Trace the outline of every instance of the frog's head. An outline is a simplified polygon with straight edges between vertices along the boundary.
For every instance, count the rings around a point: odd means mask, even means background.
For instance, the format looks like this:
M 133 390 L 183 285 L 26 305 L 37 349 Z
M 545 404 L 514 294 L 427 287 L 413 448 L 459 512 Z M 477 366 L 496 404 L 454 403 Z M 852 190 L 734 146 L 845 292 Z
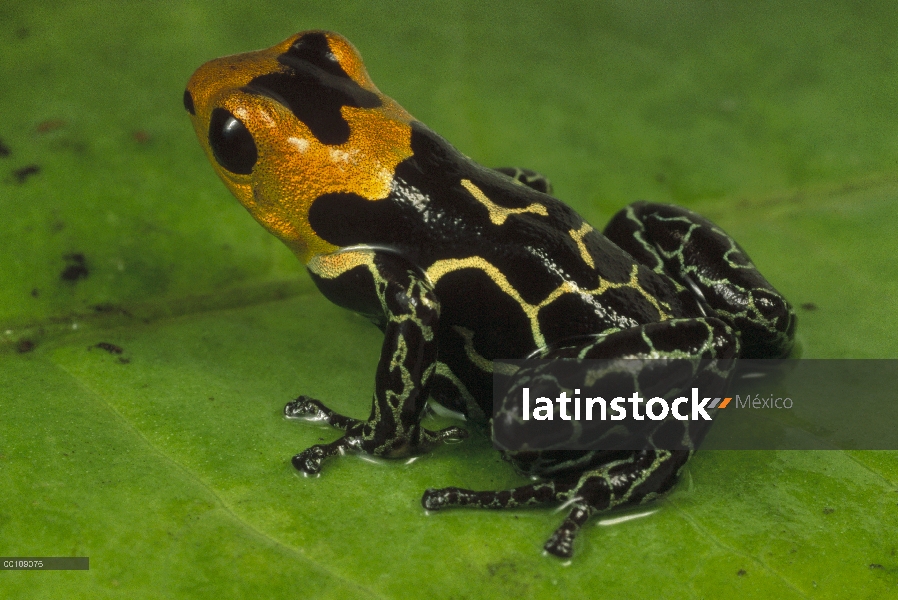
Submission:
M 396 165 L 411 155 L 411 116 L 374 86 L 367 74 L 358 52 L 342 35 L 321 31 L 300 32 L 270 49 L 221 58 L 204 64 L 191 77 L 184 95 L 185 108 L 189 111 L 199 141 L 220 178 L 256 219 L 291 248 L 304 261 L 337 248 L 319 237 L 310 226 L 308 216 L 312 201 L 327 193 L 353 193 L 373 201 L 388 196 Z

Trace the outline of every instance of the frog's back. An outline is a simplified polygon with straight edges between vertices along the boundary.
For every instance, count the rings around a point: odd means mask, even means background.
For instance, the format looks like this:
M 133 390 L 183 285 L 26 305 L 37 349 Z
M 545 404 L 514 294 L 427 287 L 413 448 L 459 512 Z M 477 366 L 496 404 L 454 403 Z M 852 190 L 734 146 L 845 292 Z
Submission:
M 682 304 L 669 279 L 640 264 L 593 228 L 566 204 L 467 159 L 440 137 L 419 123 L 412 123 L 413 156 L 397 165 L 389 198 L 373 201 L 348 193 L 327 194 L 314 200 L 309 213 L 310 226 L 326 241 L 340 247 L 362 245 L 389 248 L 410 259 L 434 283 L 441 307 L 439 356 L 473 392 L 490 390 L 490 360 L 497 358 L 518 358 L 565 339 L 632 327 L 696 312 Z

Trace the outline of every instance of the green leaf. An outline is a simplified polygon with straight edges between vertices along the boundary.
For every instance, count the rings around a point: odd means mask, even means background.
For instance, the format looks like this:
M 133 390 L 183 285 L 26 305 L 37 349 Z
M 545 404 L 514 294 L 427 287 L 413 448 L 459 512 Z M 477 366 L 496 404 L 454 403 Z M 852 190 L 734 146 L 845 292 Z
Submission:
M 522 483 L 482 434 L 411 461 L 365 461 L 356 456 L 330 461 L 319 478 L 300 478 L 289 463 L 291 455 L 337 432 L 281 418 L 284 403 L 303 392 L 358 418 L 368 413 L 380 332 L 320 297 L 292 254 L 261 229 L 217 181 L 195 140 L 181 104 L 182 87 L 195 68 L 212 57 L 270 46 L 298 30 L 319 27 L 343 32 L 360 49 L 375 83 L 419 118 L 482 164 L 532 167 L 551 175 L 558 194 L 600 227 L 621 206 L 640 198 L 684 204 L 713 219 L 737 238 L 768 278 L 799 308 L 798 337 L 803 357 L 896 358 L 898 182 L 898 121 L 893 117 L 898 58 L 898 5 L 866 2 L 863 12 L 840 3 L 572 2 L 341 3 L 335 6 L 232 2 L 96 3 L 7 1 L 0 7 L 1 140 L 11 153 L 0 157 L 0 512 L 3 556 L 90 556 L 89 572 L 0 572 L 0 596 L 22 598 L 473 597 L 606 597 L 883 598 L 898 595 L 898 452 L 699 452 L 672 494 L 639 510 L 596 517 L 584 528 L 570 563 L 541 555 L 541 545 L 562 519 L 552 510 L 485 511 L 457 510 L 426 515 L 419 498 L 427 487 L 507 488 Z

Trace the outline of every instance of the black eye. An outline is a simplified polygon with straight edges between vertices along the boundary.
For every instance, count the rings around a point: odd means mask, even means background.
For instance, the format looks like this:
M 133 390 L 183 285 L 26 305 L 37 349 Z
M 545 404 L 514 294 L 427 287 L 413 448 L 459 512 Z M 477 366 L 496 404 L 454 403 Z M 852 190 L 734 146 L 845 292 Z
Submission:
M 258 157 L 257 149 L 251 134 L 242 123 L 227 110 L 221 108 L 217 108 L 212 111 L 209 133 L 209 142 L 217 162 L 224 168 L 233 173 L 240 174 L 250 174 Z

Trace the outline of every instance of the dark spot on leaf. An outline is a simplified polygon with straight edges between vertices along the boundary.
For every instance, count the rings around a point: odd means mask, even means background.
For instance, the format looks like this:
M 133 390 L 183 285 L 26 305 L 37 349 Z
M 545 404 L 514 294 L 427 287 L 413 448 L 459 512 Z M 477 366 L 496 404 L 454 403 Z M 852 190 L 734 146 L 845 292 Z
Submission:
M 36 346 L 35 342 L 29 339 L 22 339 L 17 342 L 16 348 L 17 352 L 21 353 L 25 353 L 30 352 L 34 350 Z
M 9 147 L 1 140 L 0 141 L 0 157 L 8 157 L 11 153 L 11 151 Z
M 35 288 L 31 290 L 31 293 L 30 293 L 33 298 L 38 298 L 40 294 L 40 293 L 39 289 Z
M 516 563 L 507 561 L 505 562 L 499 562 L 486 565 L 488 573 L 492 576 L 502 575 L 503 579 L 509 575 L 513 575 L 517 573 Z
M 91 347 L 95 347 L 106 351 L 112 354 L 122 354 L 124 349 L 114 344 L 106 342 L 100 342 Z
M 21 27 L 16 30 L 15 34 L 18 39 L 25 39 L 30 36 L 30 30 L 26 27 Z
M 90 308 L 97 313 L 104 314 L 110 314 L 117 313 L 128 317 L 132 317 L 131 313 L 127 310 L 118 305 L 111 303 L 99 303 L 101 304 L 92 305 Z
M 746 576 L 747 575 L 747 571 L 743 569 L 739 569 L 737 572 L 737 576 L 742 577 Z
M 138 130 L 133 132 L 132 136 L 135 141 L 140 144 L 144 144 L 150 141 L 151 137 L 149 133 L 143 130 Z
M 880 564 L 876 563 L 871 563 L 869 566 L 870 569 L 884 569 L 884 566 Z
M 815 303 L 809 302 L 801 304 L 801 308 L 807 311 L 813 311 L 818 309 L 818 307 Z
M 80 253 L 72 253 L 62 256 L 69 264 L 65 267 L 59 277 L 65 281 L 74 282 L 82 278 L 86 278 L 89 274 L 84 255 Z
M 132 361 L 128 358 L 124 357 L 121 357 L 117 359 L 120 364 L 128 364 Z
M 43 134 L 51 132 L 61 128 L 66 124 L 64 120 L 60 119 L 49 119 L 44 121 L 43 121 L 37 125 L 36 130 L 38 133 Z
M 39 165 L 31 164 L 13 171 L 13 176 L 18 184 L 24 184 L 29 177 L 39 173 L 41 169 Z
M 826 507 L 823 509 L 823 513 L 826 514 L 831 514 L 833 513 L 835 509 L 830 507 Z
M 209 397 L 208 399 L 209 401 L 213 401 L 216 399 L 213 397 Z

